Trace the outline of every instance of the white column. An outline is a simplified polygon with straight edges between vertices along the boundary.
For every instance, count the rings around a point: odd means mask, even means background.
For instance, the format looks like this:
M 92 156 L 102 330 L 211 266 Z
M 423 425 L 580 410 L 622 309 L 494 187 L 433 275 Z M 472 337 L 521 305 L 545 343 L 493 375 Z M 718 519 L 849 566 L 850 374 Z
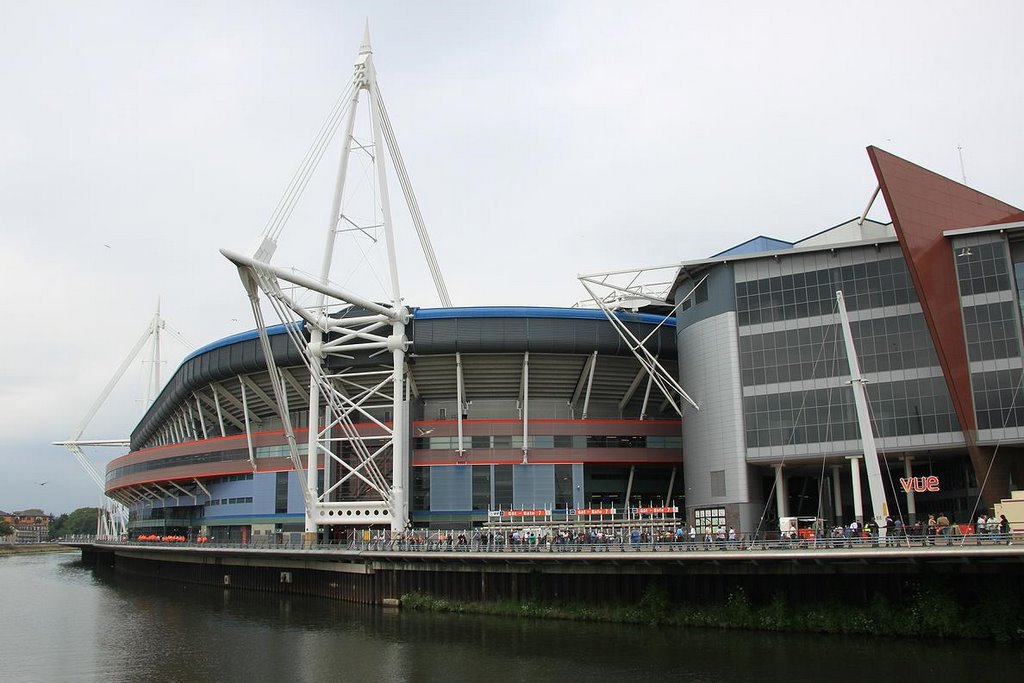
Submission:
M 916 503 L 912 486 L 906 493 L 906 500 L 909 524 L 916 522 Z M 912 456 L 908 455 L 904 457 L 904 477 L 909 481 L 912 477 Z
M 463 374 L 461 360 L 461 354 L 457 351 L 455 355 L 456 360 L 457 404 L 458 445 L 457 448 L 458 457 L 462 458 L 465 452 L 464 444 L 463 423 L 463 408 L 464 404 L 463 385 Z
M 775 471 L 775 486 L 777 510 L 777 518 L 785 517 L 789 516 L 788 505 L 788 491 L 785 478 L 783 474 L 783 464 L 775 464 L 773 467 Z
M 832 465 L 832 475 L 834 499 L 834 517 L 837 524 L 842 522 L 842 513 L 843 505 L 841 483 L 841 465 Z
M 522 376 L 522 386 L 521 390 L 522 400 L 522 419 L 523 425 L 522 448 L 523 455 L 522 464 L 528 464 L 528 413 L 529 391 L 529 353 L 528 351 L 524 353 Z
M 859 465 L 860 465 L 861 456 L 850 456 L 846 458 L 850 461 L 853 493 L 854 515 L 856 520 L 859 524 L 863 523 L 863 504 Z
M 407 339 L 405 335 L 405 319 L 396 321 L 392 325 L 392 337 L 393 371 L 392 478 L 392 520 L 391 531 L 396 532 L 406 529 L 410 519 L 407 481 L 410 467 L 409 439 L 407 435 L 408 425 L 408 403 L 404 400 L 405 380 L 405 346 Z

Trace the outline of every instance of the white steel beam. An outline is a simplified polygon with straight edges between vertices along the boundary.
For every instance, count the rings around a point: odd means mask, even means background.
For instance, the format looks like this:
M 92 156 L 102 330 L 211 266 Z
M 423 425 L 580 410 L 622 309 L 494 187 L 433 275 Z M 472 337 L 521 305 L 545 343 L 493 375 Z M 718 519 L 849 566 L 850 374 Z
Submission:
M 640 418 L 641 422 L 647 418 L 647 407 L 648 409 L 650 395 L 653 382 L 653 374 L 649 374 L 647 380 L 643 403 L 641 409 Z
M 589 405 L 594 375 L 598 357 L 597 351 L 594 351 L 591 358 L 590 369 L 585 392 L 582 416 L 582 419 L 586 420 L 588 416 Z
M 217 390 L 227 402 L 240 412 L 245 412 L 241 401 L 234 396 L 230 391 L 218 382 L 214 382 L 210 385 Z M 250 414 L 249 419 L 258 425 L 262 425 L 262 420 L 259 416 Z
M 240 374 L 238 377 L 242 400 L 246 439 L 249 459 L 252 471 L 256 473 L 256 462 L 252 439 L 252 433 L 250 427 L 250 415 L 248 405 L 246 387 L 246 383 Z
M 643 379 L 647 374 L 646 370 L 642 367 L 637 373 L 621 399 L 618 406 L 620 413 L 622 412 L 631 400 Z
M 873 516 L 880 529 L 886 529 L 885 519 L 888 514 L 883 482 L 872 428 L 869 415 L 865 387 L 866 380 L 861 373 L 842 291 L 837 291 L 836 296 L 845 342 L 853 392 L 864 453 L 864 459 L 868 477 L 869 494 L 871 499 Z
M 528 428 L 529 382 L 529 351 L 524 352 L 523 360 L 521 389 L 523 434 L 522 438 L 523 464 L 528 464 L 528 436 L 529 432 Z
M 285 382 L 292 387 L 297 395 L 301 397 L 305 400 L 309 400 L 305 396 L 307 388 L 302 386 L 301 384 L 287 368 L 280 368 L 279 371 Z
M 280 412 L 281 408 L 274 399 L 269 396 L 249 377 L 245 375 L 238 375 L 247 386 L 249 390 L 254 394 L 271 410 L 275 412 Z
M 464 444 L 463 425 L 464 388 L 463 377 L 463 370 L 460 353 L 456 352 L 455 357 L 456 363 L 457 405 L 457 415 L 458 443 L 457 452 L 461 458 L 465 452 Z
M 196 413 L 198 414 L 199 420 L 203 435 L 204 440 L 208 439 L 208 433 L 204 416 L 204 411 L 198 398 L 193 391 L 193 397 L 196 407 Z
M 212 499 L 212 496 L 207 488 L 200 482 L 198 478 L 193 478 L 193 482 L 197 485 L 197 487 L 201 490 L 207 495 L 208 499 Z

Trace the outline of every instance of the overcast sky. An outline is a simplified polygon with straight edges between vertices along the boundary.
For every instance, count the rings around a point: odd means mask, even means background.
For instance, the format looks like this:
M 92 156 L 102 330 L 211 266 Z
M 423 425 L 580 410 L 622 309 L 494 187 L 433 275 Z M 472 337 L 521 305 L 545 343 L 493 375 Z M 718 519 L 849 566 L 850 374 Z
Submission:
M 276 205 L 326 114 L 349 80 L 365 22 L 368 18 L 381 89 L 455 305 L 569 305 L 584 296 L 575 274 L 701 258 L 760 234 L 793 241 L 859 215 L 876 184 L 865 150 L 871 143 L 954 179 L 961 178 L 960 145 L 970 186 L 1024 207 L 1024 93 L 1019 42 L 1024 2 L 709 3 L 705 2 L 68 2 L 0 0 L 0 265 L 5 273 L 0 398 L 0 510 L 40 507 L 58 513 L 97 503 L 99 493 L 65 450 L 48 444 L 70 435 L 147 324 L 159 299 L 167 322 L 198 346 L 253 326 L 238 276 L 217 248 L 249 249 Z M 332 147 L 283 235 L 276 263 L 317 271 L 338 152 Z M 84 435 L 89 439 L 127 436 L 142 413 L 143 365 L 137 362 Z M 437 305 L 423 267 L 412 250 L 402 250 L 402 292 L 410 305 Z M 163 352 L 167 379 L 187 350 L 170 341 Z M 98 467 L 120 452 L 90 451 Z M 406 220 L 398 225 L 401 241 L 415 242 Z M 880 200 L 870 217 L 889 220 Z

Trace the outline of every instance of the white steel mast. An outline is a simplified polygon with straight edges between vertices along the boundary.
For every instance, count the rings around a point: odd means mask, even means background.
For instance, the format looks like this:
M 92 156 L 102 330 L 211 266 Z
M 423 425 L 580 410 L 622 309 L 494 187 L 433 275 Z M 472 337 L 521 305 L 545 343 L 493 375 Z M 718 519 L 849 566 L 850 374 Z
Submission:
M 294 467 L 305 472 L 304 492 L 305 528 L 309 540 L 321 524 L 389 524 L 394 531 L 405 529 L 409 519 L 407 484 L 409 464 L 408 412 L 405 386 L 407 338 L 404 329 L 411 316 L 402 299 L 399 282 L 396 246 L 388 191 L 385 146 L 394 166 L 442 305 L 451 304 L 378 88 L 367 26 L 355 65 L 349 93 L 342 97 L 345 120 L 342 150 L 319 274 L 316 278 L 270 264 L 283 221 L 290 210 L 288 206 L 266 231 L 252 257 L 223 249 L 222 253 L 237 266 L 251 303 Z M 376 170 L 377 191 L 385 239 L 390 285 L 390 304 L 382 304 L 331 284 L 330 276 L 339 221 L 357 224 L 341 210 L 352 148 L 369 153 Z M 260 291 L 276 313 L 310 373 L 307 460 L 303 467 L 287 407 L 283 384 L 273 358 L 259 300 Z M 367 92 L 373 141 L 369 146 L 356 142 L 353 133 L 360 96 Z M 300 192 L 332 131 L 328 130 L 314 145 L 296 184 L 286 192 L 285 206 Z M 331 356 L 347 360 L 368 352 L 370 360 L 390 351 L 391 363 L 332 370 L 327 361 Z M 353 480 L 372 494 L 373 500 L 338 500 L 342 485 Z M 306 306 L 293 290 L 312 293 L 313 305 Z M 385 477 L 382 468 L 386 456 L 391 455 L 391 482 Z M 325 474 L 322 492 L 317 482 L 321 457 Z M 374 428 L 371 433 L 357 429 L 355 419 Z M 386 406 L 392 419 L 379 420 L 379 411 Z M 335 467 L 342 471 L 338 481 L 330 480 Z M 300 332 L 308 331 L 308 342 Z
M 850 382 L 853 392 L 868 479 L 868 485 L 873 517 L 878 525 L 880 533 L 884 535 L 886 527 L 885 520 L 888 514 L 882 479 L 873 432 L 870 420 L 864 385 L 867 381 L 862 375 L 860 370 L 848 315 L 842 291 L 837 291 L 836 296 L 844 337 L 851 379 Z
M 160 305 L 158 300 L 156 312 L 141 335 L 92 405 L 80 423 L 67 440 L 52 443 L 56 445 L 66 447 L 100 491 L 102 505 L 97 530 L 97 537 L 103 539 L 123 537 L 127 534 L 128 509 L 121 503 L 105 496 L 105 481 L 103 476 L 83 452 L 82 446 L 94 446 L 126 448 L 131 444 L 129 438 L 94 440 L 85 440 L 81 438 L 86 429 L 134 361 L 138 358 L 146 345 L 150 344 L 149 356 L 151 364 L 146 391 L 145 409 L 149 408 L 160 390 L 160 330 L 166 329 L 189 349 L 194 348 L 179 333 L 168 327 L 160 314 Z

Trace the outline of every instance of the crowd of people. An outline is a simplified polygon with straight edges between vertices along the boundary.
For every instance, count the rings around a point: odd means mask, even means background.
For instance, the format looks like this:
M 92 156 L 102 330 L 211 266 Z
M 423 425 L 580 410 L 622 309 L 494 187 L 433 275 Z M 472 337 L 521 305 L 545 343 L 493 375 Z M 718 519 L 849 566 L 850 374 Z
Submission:
M 515 528 L 442 531 L 410 530 L 397 534 L 378 532 L 368 538 L 352 539 L 349 546 L 374 550 L 412 550 L 543 551 L 559 552 L 584 550 L 595 551 L 642 549 L 692 551 L 707 550 L 763 549 L 800 547 L 833 548 L 862 546 L 883 547 L 951 545 L 972 541 L 977 544 L 1012 544 L 1009 521 L 1002 514 L 999 518 L 980 515 L 975 525 L 952 523 L 944 513 L 907 525 L 900 518 L 886 517 L 882 528 L 873 518 L 864 523 L 856 521 L 826 528 L 823 523 L 807 529 L 783 531 L 766 527 L 750 535 L 739 534 L 734 527 L 723 525 L 698 529 L 693 525 L 678 525 L 675 529 L 663 527 L 576 528 Z

